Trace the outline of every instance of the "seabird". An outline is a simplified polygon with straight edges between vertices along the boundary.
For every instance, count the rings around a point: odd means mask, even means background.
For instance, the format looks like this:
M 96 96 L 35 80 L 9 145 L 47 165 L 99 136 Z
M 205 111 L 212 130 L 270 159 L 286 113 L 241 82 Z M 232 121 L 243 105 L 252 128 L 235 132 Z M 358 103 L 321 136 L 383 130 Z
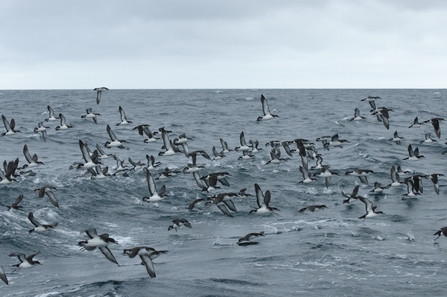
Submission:
M 405 137 L 401 137 L 399 136 L 397 131 L 395 131 L 393 135 L 393 138 L 390 138 L 389 141 L 393 141 L 394 142 L 398 145 L 402 144 L 401 143 L 401 140 L 405 139 L 403 138 Z
M 27 145 L 25 144 L 23 148 L 23 153 L 28 163 L 29 164 L 24 164 L 22 168 L 23 169 L 31 167 L 35 167 L 42 164 L 43 165 L 44 163 L 38 160 L 38 158 L 37 154 L 34 154 L 32 157 L 31 154 L 29 152 Z
M 192 228 L 191 224 L 185 219 L 183 218 L 181 219 L 176 219 L 172 220 L 173 224 L 172 224 L 168 227 L 168 231 L 172 230 L 170 229 L 175 229 L 175 231 L 182 226 L 189 227 L 187 228 Z
M 0 279 L 6 283 L 8 286 L 8 280 L 6 275 L 2 267 L 0 265 Z
M 304 167 L 300 165 L 299 167 L 299 171 L 301 172 L 303 176 L 303 180 L 299 181 L 299 183 L 308 183 L 317 180 L 311 177 L 311 173 L 307 171 Z
M 6 164 L 6 160 L 4 163 L 4 167 L 5 171 L 4 173 L 0 168 L 0 184 L 6 184 L 17 181 L 14 178 L 14 174 L 17 169 L 19 159 L 17 157 L 15 161 L 11 161 Z
M 102 93 L 103 91 L 107 91 L 110 90 L 106 87 L 99 87 L 92 89 L 97 92 L 96 101 L 97 104 L 99 104 L 101 99 Z
M 419 160 L 421 158 L 425 158 L 424 156 L 419 154 L 419 149 L 417 148 L 413 150 L 411 144 L 409 144 L 407 149 L 409 154 L 409 157 L 404 158 L 403 160 L 410 160 L 414 161 L 415 160 Z
M 105 147 L 109 148 L 113 147 L 117 147 L 121 149 L 124 149 L 123 143 L 127 141 L 123 140 L 119 140 L 114 133 L 111 128 L 110 125 L 107 125 L 106 130 L 111 140 L 112 141 L 106 141 L 105 146 Z
M 381 211 L 376 211 L 377 206 L 376 206 L 368 199 L 360 196 L 357 198 L 365 204 L 365 206 L 366 214 L 358 218 L 360 219 L 364 219 L 376 216 L 380 214 L 385 214 Z
M 266 213 L 275 210 L 279 211 L 279 209 L 274 207 L 270 207 L 269 204 L 270 204 L 271 196 L 270 190 L 267 190 L 264 194 L 260 187 L 257 183 L 254 184 L 256 196 L 256 200 L 258 207 L 258 209 L 251 210 L 249 213 Z
M 340 140 L 339 137 L 338 133 L 332 136 L 330 142 L 329 141 L 329 146 L 338 147 L 342 148 L 344 143 L 349 143 L 349 141 L 345 140 Z
M 358 186 L 357 184 L 350 195 L 348 195 L 342 190 L 340 194 L 348 199 L 343 200 L 343 204 L 345 203 L 349 203 L 351 199 L 358 199 L 359 197 L 358 192 L 359 188 L 359 184 Z
M 345 172 L 345 175 L 357 176 L 362 183 L 367 184 L 368 184 L 367 176 L 370 174 L 374 174 L 374 172 L 373 170 L 363 169 L 357 169 L 353 170 Z
M 376 181 L 375 183 L 374 181 L 374 189 L 370 190 L 369 192 L 373 194 L 378 194 L 378 195 L 383 193 L 383 190 L 387 189 L 392 185 L 390 184 L 386 186 L 382 186 L 381 183 Z
M 393 187 L 402 185 L 405 182 L 401 182 L 400 179 L 398 172 L 396 169 L 395 165 L 393 165 L 390 170 L 391 184 L 388 185 Z
M 13 119 L 9 122 L 3 114 L 2 113 L 2 118 L 4 126 L 6 130 L 6 132 L 2 133 L 2 136 L 8 135 L 12 135 L 16 133 L 20 132 L 20 130 L 15 130 L 15 120 Z
M 20 268 L 31 268 L 35 266 L 36 265 L 43 265 L 38 261 L 33 260 L 33 259 L 38 253 L 39 252 L 27 256 L 22 253 L 13 253 L 9 254 L 9 257 L 16 257 L 19 259 L 20 263 L 13 265 L 14 266 Z
M 37 221 L 34 217 L 33 212 L 29 212 L 28 217 L 29 220 L 35 227 L 29 230 L 29 233 L 36 232 L 42 232 L 50 229 L 54 229 L 58 224 L 57 222 L 52 224 L 42 224 Z
M 141 124 L 143 125 L 139 125 L 133 128 L 132 130 L 136 130 L 137 129 L 139 134 L 144 137 L 145 135 L 149 138 L 144 139 L 144 143 L 156 142 L 155 141 L 159 139 L 154 136 L 157 134 L 158 134 L 158 132 L 154 132 L 152 133 L 150 129 L 148 124 Z
M 144 168 L 146 168 L 146 164 L 143 163 L 139 161 L 133 161 L 129 156 L 128 159 L 129 163 L 134 167 L 130 170 L 133 170 L 135 172 L 140 170 Z
M 414 117 L 416 118 L 414 119 L 413 124 L 412 124 L 407 128 L 419 128 L 420 126 L 424 124 L 424 122 L 420 123 L 418 120 L 418 117 Z
M 434 185 L 434 189 L 437 195 L 438 194 L 439 196 L 439 188 L 438 177 L 440 176 L 444 176 L 444 174 L 443 174 L 433 173 L 435 174 L 430 174 L 426 177 L 430 177 L 430 178 Z
M 146 154 L 147 163 L 147 167 L 145 167 L 149 170 L 152 170 L 160 166 L 162 163 L 158 161 L 156 163 L 155 158 L 153 155 L 150 155 L 150 156 Z
M 212 147 L 212 153 L 213 151 L 214 158 L 211 159 L 214 160 L 218 160 L 224 157 L 226 157 L 224 153 L 221 151 L 222 152 L 218 152 L 215 146 Z
M 44 197 L 45 193 L 49 198 L 50 202 L 56 207 L 59 207 L 58 203 L 56 199 L 55 195 L 52 190 L 53 190 L 57 188 L 50 186 L 43 186 L 43 187 L 33 190 L 37 192 L 38 192 L 38 195 L 40 198 Z
M 243 237 L 239 238 L 237 244 L 240 245 L 257 244 L 257 242 L 253 242 L 249 240 L 252 238 L 262 236 L 262 237 L 266 236 L 264 235 L 264 231 L 262 231 L 258 233 L 250 233 L 246 235 Z
M 311 205 L 300 209 L 299 212 L 303 212 L 307 210 L 313 212 L 318 209 L 323 209 L 328 207 L 325 205 Z
M 222 147 L 222 151 L 221 152 L 225 154 L 226 153 L 228 153 L 233 150 L 229 149 L 227 142 L 225 141 L 221 138 L 220 137 L 220 142 Z
M 181 145 L 182 143 L 186 143 L 188 141 L 192 139 L 185 136 L 187 135 L 183 133 L 184 134 L 179 135 L 178 137 L 174 139 L 173 143 L 176 145 Z
M 19 205 L 22 201 L 24 196 L 22 195 L 24 194 L 20 194 L 16 200 L 10 205 L 4 205 L 9 209 L 7 209 L 8 211 L 12 209 L 17 209 L 15 210 L 22 208 L 22 207 L 23 206 Z
M 238 197 L 239 197 L 237 193 L 220 193 L 216 195 L 212 197 L 211 196 L 212 201 L 207 203 L 207 205 L 215 204 L 221 211 L 223 214 L 229 217 L 233 217 L 229 211 L 230 210 L 236 212 L 237 212 L 237 210 L 232 200 L 231 199 Z
M 98 158 L 102 160 L 103 159 L 105 159 L 113 156 L 113 154 L 106 154 L 103 149 L 102 149 L 98 143 L 96 145 L 96 149 L 98 152 Z
M 424 123 L 431 122 L 434 129 L 435 133 L 438 138 L 440 138 L 441 134 L 440 126 L 439 125 L 439 121 L 443 121 L 445 119 L 441 118 L 432 118 L 432 119 L 424 121 Z
M 79 163 L 77 167 L 79 170 L 79 168 L 88 169 L 93 168 L 100 164 L 101 164 L 98 155 L 98 151 L 96 150 L 90 155 L 87 148 L 86 144 L 81 140 L 79 140 L 79 146 L 82 154 L 82 158 L 83 158 L 85 163 Z
M 45 142 L 46 142 L 47 138 L 47 130 L 49 127 L 44 126 L 43 121 L 42 121 L 38 123 L 38 127 L 35 127 L 34 129 L 34 133 L 42 132 L 40 133 L 42 133 L 42 137 Z
M 92 110 L 92 108 L 88 108 L 86 109 L 86 113 L 85 115 L 81 115 L 81 118 L 90 118 L 95 122 L 93 123 L 97 124 L 97 117 L 102 115 L 98 113 L 94 113 Z
M 437 235 L 438 237 L 433 240 L 436 241 L 441 235 L 441 234 L 447 237 L 447 226 L 445 227 L 443 227 L 435 233 L 432 235 Z
M 108 260 L 118 265 L 119 265 L 115 258 L 107 246 L 111 243 L 119 244 L 115 239 L 111 237 L 106 233 L 98 235 L 95 228 L 90 228 L 85 231 L 89 238 L 88 240 L 78 242 L 78 246 L 80 246 L 82 250 L 93 251 L 97 247 L 104 255 Z
M 100 165 L 98 165 L 93 168 L 88 169 L 88 171 L 92 174 L 90 178 L 95 180 L 98 179 L 102 179 L 107 177 L 111 175 L 108 172 L 108 166 L 106 166 L 103 168 L 102 169 Z
M 259 116 L 257 119 L 257 121 L 259 121 L 271 119 L 276 117 L 280 117 L 277 115 L 271 114 L 270 111 L 268 103 L 264 96 L 264 95 L 261 94 L 261 98 L 260 98 L 262 105 L 263 116 Z
M 226 172 L 215 172 L 202 176 L 201 178 L 202 180 L 207 179 L 210 181 L 211 179 L 215 179 L 216 178 L 218 182 L 225 186 L 230 186 L 229 182 L 227 181 L 226 176 L 230 176 L 230 173 Z
M 55 130 L 65 130 L 71 128 L 73 128 L 73 126 L 69 125 L 66 124 L 66 120 L 65 116 L 61 113 L 59 113 L 60 123 L 60 125 L 58 126 L 56 126 Z
M 44 120 L 47 121 L 55 121 L 59 119 L 59 117 L 56 117 L 54 113 L 54 110 L 48 105 L 47 104 L 47 109 L 49 113 L 49 117 Z
M 360 110 L 357 108 L 355 108 L 354 111 L 354 116 L 349 119 L 349 121 L 351 121 L 356 120 L 354 121 L 363 120 L 367 118 L 365 117 L 360 115 Z
M 290 158 L 281 158 L 281 153 L 279 148 L 277 147 L 275 147 L 271 149 L 270 154 L 271 159 L 266 162 L 266 166 L 268 164 L 277 164 L 285 162 Z
M 331 172 L 328 165 L 324 165 L 323 164 L 321 173 L 314 174 L 314 176 L 324 177 L 325 179 L 325 185 L 328 190 L 329 186 L 330 180 L 333 175 L 339 175 L 339 174 L 335 172 Z
M 165 198 L 166 187 L 163 185 L 159 192 L 157 189 L 154 180 L 149 170 L 146 170 L 146 179 L 148 184 L 148 188 L 150 195 L 151 196 L 146 196 L 142 198 L 143 201 L 148 202 L 156 202 L 161 200 Z
M 425 139 L 420 141 L 421 144 L 426 143 L 433 143 L 437 142 L 437 140 L 432 138 L 431 135 L 431 133 L 427 132 L 429 133 L 425 133 Z
M 142 261 L 146 268 L 147 273 L 149 274 L 151 278 L 155 278 L 156 276 L 153 263 L 152 260 L 158 257 L 159 255 L 167 253 L 169 251 L 164 250 L 160 251 L 158 251 L 151 247 L 143 246 L 139 246 L 141 247 L 135 247 L 131 249 L 124 249 L 123 253 L 129 256 L 129 258 L 133 258 L 138 255 Z
M 209 192 L 217 188 L 219 188 L 217 185 L 218 178 L 216 177 L 218 176 L 211 176 L 208 178 L 204 178 L 203 180 L 197 171 L 192 173 L 198 187 L 203 191 L 207 191 Z
M 250 151 L 251 149 L 251 147 L 246 144 L 245 135 L 244 137 L 244 133 L 243 130 L 240 134 L 240 146 L 235 148 L 235 151 Z
M 120 122 L 116 124 L 116 126 L 125 125 L 132 123 L 132 121 L 128 121 L 124 111 L 122 107 L 120 106 L 119 105 L 119 109 L 120 117 L 121 121 Z
M 163 127 L 159 129 L 162 134 L 163 144 L 164 142 L 163 148 L 166 150 L 163 152 L 159 152 L 159 156 L 169 156 L 173 155 L 177 153 L 177 151 L 174 147 L 172 142 L 169 138 L 168 132 L 163 128 Z

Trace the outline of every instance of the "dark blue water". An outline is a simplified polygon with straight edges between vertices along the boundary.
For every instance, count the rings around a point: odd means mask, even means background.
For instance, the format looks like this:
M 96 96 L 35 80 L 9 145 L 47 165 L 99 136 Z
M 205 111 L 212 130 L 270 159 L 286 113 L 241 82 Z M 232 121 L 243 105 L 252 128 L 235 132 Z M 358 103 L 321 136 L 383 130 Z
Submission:
M 19 167 L 26 162 L 22 152 L 24 144 L 46 164 L 33 169 L 35 176 L 18 177 L 16 183 L 0 185 L 0 203 L 10 205 L 20 194 L 24 194 L 23 209 L 14 211 L 0 210 L 0 263 L 9 278 L 9 285 L 0 282 L 1 296 L 190 296 L 238 296 L 245 295 L 270 296 L 303 294 L 317 296 L 391 295 L 398 296 L 444 295 L 447 238 L 439 238 L 435 245 L 433 233 L 447 224 L 446 179 L 440 178 L 441 192 L 437 196 L 429 179 L 423 180 L 424 192 L 415 198 L 405 198 L 405 186 L 390 188 L 381 196 L 368 195 L 374 181 L 389 184 L 391 165 L 399 165 L 415 174 L 446 173 L 445 123 L 441 122 L 441 139 L 436 138 L 431 123 L 414 130 L 407 128 L 417 115 L 421 121 L 436 117 L 446 117 L 446 90 L 112 90 L 104 93 L 99 105 L 95 104 L 96 93 L 90 90 L 0 91 L 1 114 L 14 121 L 21 133 L 0 137 L 0 161 L 20 159 Z M 209 193 L 200 191 L 190 173 L 156 181 L 157 187 L 166 186 L 168 197 L 157 203 L 142 202 L 142 197 L 149 195 L 144 170 L 94 181 L 81 170 L 69 170 L 70 165 L 82 160 L 78 140 L 86 141 L 93 150 L 97 142 L 103 147 L 108 138 L 106 128 L 108 123 L 119 138 L 126 140 L 126 149 L 103 149 L 121 158 L 145 162 L 145 154 L 154 155 L 163 165 L 151 173 L 155 176 L 165 168 L 182 170 L 189 161 L 183 154 L 159 158 L 162 142 L 146 143 L 132 128 L 140 124 L 149 124 L 153 132 L 164 126 L 172 139 L 183 133 L 194 139 L 188 142 L 190 150 L 204 150 L 211 155 L 212 145 L 221 150 L 219 138 L 226 140 L 231 148 L 239 146 L 239 133 L 244 130 L 246 139 L 258 140 L 263 149 L 250 160 L 238 160 L 240 152 L 231 152 L 217 162 L 198 157 L 198 163 L 205 166 L 200 175 L 227 170 L 230 185 Z M 263 145 L 270 140 L 290 140 L 302 138 L 314 141 L 317 137 L 336 134 L 349 141 L 344 147 L 324 150 L 320 141 L 314 144 L 330 169 L 341 174 L 332 178 L 327 190 L 322 178 L 311 184 L 301 184 L 300 157 L 296 154 L 280 165 L 266 164 L 270 157 L 270 148 Z M 254 183 L 271 192 L 271 205 L 281 210 L 266 215 L 248 214 L 257 205 L 254 197 L 236 198 L 234 202 L 238 210 L 232 218 L 226 217 L 214 206 L 187 210 L 188 205 L 197 198 L 223 192 L 236 192 L 243 188 L 254 195 Z M 111 263 L 99 252 L 80 251 L 77 242 L 88 237 L 81 231 L 91 227 L 97 228 L 99 233 L 108 233 L 120 243 L 109 247 L 121 266 Z M 144 245 L 170 251 L 154 260 L 157 277 L 151 279 L 137 258 L 130 259 L 122 254 L 123 248 Z M 356 184 L 360 184 L 360 194 L 369 198 L 385 214 L 364 220 L 357 219 L 366 212 L 360 200 L 345 205 L 339 191 L 351 192 Z M 63 114 L 74 128 L 64 131 L 54 131 L 59 122 L 50 122 L 46 142 L 32 130 L 48 116 L 46 105 Z M 359 100 L 369 95 L 382 97 L 376 105 L 392 108 L 389 131 L 369 113 L 370 105 Z M 29 254 L 39 252 L 35 258 L 43 264 L 30 269 L 15 269 L 16 258 L 7 257 L 12 252 Z M 40 233 L 28 233 L 32 226 L 26 217 L 31 210 L 42 223 L 59 222 L 56 229 Z M 60 208 L 53 207 L 47 198 L 39 198 L 33 190 L 44 185 L 54 186 Z M 260 95 L 265 94 L 272 112 L 280 118 L 262 122 L 255 121 L 261 113 Z M 343 174 L 355 168 L 371 169 L 376 173 L 369 177 L 369 185 L 361 184 L 357 178 Z M 257 245 L 237 246 L 237 240 L 249 232 L 266 232 Z M 417 147 L 425 158 L 416 162 L 401 160 L 408 156 L 407 144 Z M 167 231 L 172 219 L 185 217 L 193 227 Z M 320 211 L 299 213 L 298 209 L 313 204 L 325 204 L 328 208 Z M 81 117 L 89 106 L 100 115 L 97 123 Z M 120 120 L 118 110 L 121 105 L 132 125 L 115 126 Z M 396 130 L 405 138 L 400 145 L 388 141 Z M 357 106 L 366 120 L 349 122 Z M 437 143 L 420 144 L 426 132 L 431 132 Z M 109 158 L 102 161 L 113 172 L 115 161 Z

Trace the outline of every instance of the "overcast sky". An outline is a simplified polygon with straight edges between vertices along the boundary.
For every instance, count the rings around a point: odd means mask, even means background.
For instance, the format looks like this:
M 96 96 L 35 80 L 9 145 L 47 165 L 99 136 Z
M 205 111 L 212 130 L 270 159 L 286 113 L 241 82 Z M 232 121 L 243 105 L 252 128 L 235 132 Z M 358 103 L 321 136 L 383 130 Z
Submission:
M 348 88 L 445 88 L 447 81 L 447 1 L 415 0 L 309 0 L 305 1 L 295 0 L 221 0 L 100 1 L 30 0 L 0 0 L 0 89 L 87 89 L 103 86 L 115 89 L 136 88 Z

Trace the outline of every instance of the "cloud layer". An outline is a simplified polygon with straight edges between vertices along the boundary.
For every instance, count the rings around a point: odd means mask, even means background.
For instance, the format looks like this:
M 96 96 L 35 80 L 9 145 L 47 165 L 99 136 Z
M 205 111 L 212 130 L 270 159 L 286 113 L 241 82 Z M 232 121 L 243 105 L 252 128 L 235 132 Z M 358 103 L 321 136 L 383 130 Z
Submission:
M 125 3 L 121 1 L 15 1 L 5 0 L 0 3 L 0 89 L 87 89 L 102 85 L 117 89 L 122 88 L 441 88 L 445 86 L 447 59 L 447 1 L 261 1 L 129 1 Z

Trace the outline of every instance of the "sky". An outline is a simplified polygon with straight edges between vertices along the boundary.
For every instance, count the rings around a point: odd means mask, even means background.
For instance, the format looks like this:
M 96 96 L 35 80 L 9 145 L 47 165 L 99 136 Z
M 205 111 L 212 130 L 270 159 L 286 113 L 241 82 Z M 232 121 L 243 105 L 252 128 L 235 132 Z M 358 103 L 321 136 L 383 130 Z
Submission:
M 156 1 L 76 0 L 1 0 L 0 5 L 0 89 L 88 89 L 103 86 L 113 89 L 179 89 L 270 88 L 445 88 L 447 81 L 447 0 L 289 0 L 164 0 Z

